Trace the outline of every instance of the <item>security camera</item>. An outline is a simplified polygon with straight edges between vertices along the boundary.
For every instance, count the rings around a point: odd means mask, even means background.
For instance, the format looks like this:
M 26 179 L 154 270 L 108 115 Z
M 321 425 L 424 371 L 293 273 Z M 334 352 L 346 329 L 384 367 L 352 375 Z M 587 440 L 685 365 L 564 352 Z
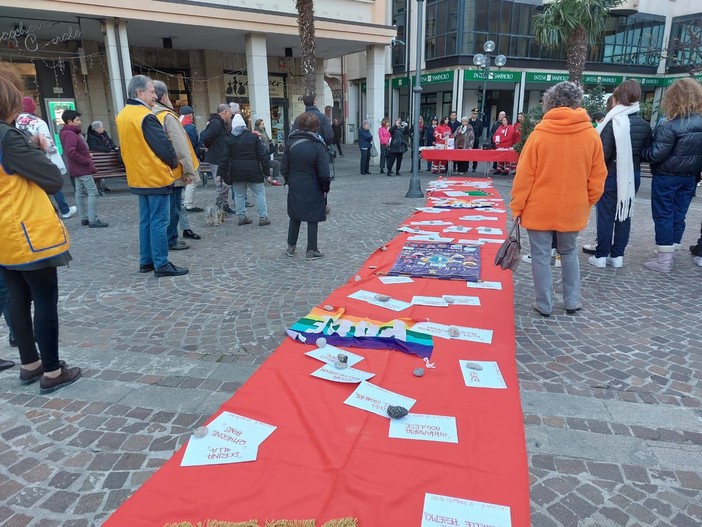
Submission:
M 400 40 L 395 37 L 393 37 L 391 41 L 391 47 L 401 46 L 405 46 L 405 43 L 401 40 Z

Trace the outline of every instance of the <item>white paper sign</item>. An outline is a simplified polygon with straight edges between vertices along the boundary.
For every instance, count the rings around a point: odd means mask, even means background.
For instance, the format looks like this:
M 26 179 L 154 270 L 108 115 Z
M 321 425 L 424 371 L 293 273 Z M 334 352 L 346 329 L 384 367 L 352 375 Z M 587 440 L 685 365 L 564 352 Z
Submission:
M 317 348 L 304 354 L 328 364 L 332 364 L 333 365 L 336 360 L 339 353 L 345 354 L 348 358 L 347 366 L 351 367 L 364 359 L 363 357 L 341 348 L 328 344 L 321 348 Z
M 389 437 L 394 438 L 408 439 L 454 443 L 458 443 L 458 439 L 456 423 L 456 418 L 451 416 L 443 416 L 423 414 L 416 414 L 410 413 L 402 419 L 390 419 Z
M 487 207 L 482 209 L 483 212 L 487 212 L 502 213 L 507 212 L 503 209 L 502 209 L 491 207 Z
M 453 238 L 440 237 L 438 234 L 433 234 L 431 235 L 416 235 L 407 237 L 408 241 L 425 241 L 442 242 L 449 243 L 453 242 Z
M 414 305 L 418 305 L 436 307 L 448 307 L 449 303 L 442 297 L 422 296 L 413 296 L 411 303 Z
M 358 383 L 369 379 L 375 376 L 375 374 L 352 368 L 339 369 L 334 366 L 326 363 L 324 366 L 311 374 L 311 376 L 335 382 L 346 383 Z
M 415 209 L 422 212 L 433 214 L 436 214 L 444 212 L 447 212 L 451 209 L 446 209 L 430 207 L 419 207 Z
M 502 235 L 504 234 L 502 230 L 502 229 L 497 228 L 485 227 L 480 226 L 477 230 L 479 234 L 488 235 Z
M 447 339 L 455 339 L 490 344 L 492 341 L 493 331 L 489 330 L 462 326 L 452 326 L 426 321 L 420 322 L 412 326 L 412 330 Z M 458 336 L 450 336 L 450 328 L 456 328 L 459 332 Z
M 473 229 L 471 227 L 459 226 L 450 226 L 452 227 L 445 228 L 444 227 L 443 232 L 459 232 L 457 233 L 463 232 L 467 232 Z
M 490 221 L 495 221 L 499 219 L 497 217 L 493 217 L 480 215 L 467 215 L 459 218 L 460 220 L 471 221 L 481 221 L 485 220 Z
M 377 278 L 385 285 L 392 284 L 412 283 L 415 281 L 411 277 L 403 276 L 382 276 Z
M 479 241 L 485 243 L 502 244 L 504 240 L 503 239 L 495 238 L 496 239 L 488 238 L 479 238 Z
M 506 506 L 426 493 L 425 498 L 421 527 L 445 527 L 449 526 L 472 527 L 512 527 L 510 508 Z
M 398 227 L 398 231 L 411 233 L 414 234 L 434 235 L 438 235 L 439 234 L 433 231 L 428 231 L 422 230 L 418 228 L 414 228 L 407 226 L 403 226 L 399 228 Z
M 455 305 L 481 306 L 479 297 L 472 296 L 454 295 L 443 295 L 443 297 L 450 305 Z
M 491 281 L 487 281 L 475 282 L 467 281 L 467 288 L 480 289 L 502 290 L 502 286 L 501 282 Z
M 366 302 L 372 305 L 385 308 L 394 311 L 401 311 L 410 307 L 411 307 L 411 304 L 403 301 L 390 298 L 388 301 L 381 301 L 376 298 L 377 293 L 363 290 L 359 290 L 347 296 L 350 298 Z
M 417 221 L 411 222 L 411 225 L 422 226 L 437 226 L 452 225 L 452 222 L 437 220 L 426 220 L 424 221 Z
M 180 466 L 188 466 L 232 463 L 256 460 L 258 446 L 275 430 L 275 426 L 229 412 L 223 412 L 207 425 L 208 432 L 206 436 L 202 438 L 191 437 Z
M 385 389 L 371 383 L 365 381 L 360 383 L 356 390 L 344 401 L 345 404 L 365 410 L 390 419 L 387 413 L 387 406 L 401 406 L 409 410 L 415 404 L 416 400 Z
M 475 361 L 459 360 L 460 365 L 466 386 L 472 387 L 483 388 L 506 389 L 507 387 L 498 365 L 495 361 Z M 483 370 L 477 370 L 473 368 L 468 368 L 465 364 L 476 364 L 481 366 Z

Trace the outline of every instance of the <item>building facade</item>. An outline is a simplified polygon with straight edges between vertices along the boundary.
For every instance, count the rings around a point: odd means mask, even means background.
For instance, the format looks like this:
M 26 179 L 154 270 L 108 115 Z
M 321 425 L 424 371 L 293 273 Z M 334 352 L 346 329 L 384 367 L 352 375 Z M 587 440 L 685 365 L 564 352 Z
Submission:
M 283 147 L 292 120 L 304 110 L 299 38 L 295 2 L 291 0 L 274 0 L 264 3 L 252 0 L 178 0 L 36 0 L 22 3 L 0 0 L 0 61 L 9 64 L 24 77 L 28 95 L 34 96 L 47 120 L 57 130 L 63 109 L 74 106 L 82 113 L 84 122 L 100 120 L 114 133 L 114 117 L 124 105 L 128 80 L 135 74 L 142 73 L 166 82 L 176 108 L 187 104 L 194 107 L 196 126 L 201 130 L 220 102 L 240 102 L 244 115 L 252 122 L 261 117 L 279 149 Z M 338 89 L 342 79 L 324 76 L 324 61 L 361 52 L 369 59 L 363 75 L 368 87 L 367 112 L 383 116 L 385 68 L 384 50 L 396 33 L 387 23 L 388 4 L 386 0 L 316 0 L 315 8 L 318 107 L 345 109 Z

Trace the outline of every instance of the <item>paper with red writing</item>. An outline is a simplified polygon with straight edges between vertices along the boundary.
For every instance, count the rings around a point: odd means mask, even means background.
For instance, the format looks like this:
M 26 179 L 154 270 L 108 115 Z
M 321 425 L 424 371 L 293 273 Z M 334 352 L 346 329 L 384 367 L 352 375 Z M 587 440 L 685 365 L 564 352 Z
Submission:
M 434 322 L 424 321 L 413 325 L 411 330 L 447 339 L 453 339 L 469 341 L 489 344 L 492 342 L 493 330 L 474 328 L 463 326 L 451 326 Z M 458 335 L 451 335 L 451 328 L 456 328 Z
M 330 364 L 325 364 L 323 367 L 310 374 L 315 377 L 335 382 L 346 383 L 358 383 L 369 379 L 375 376 L 375 374 L 352 368 L 339 369 Z
M 458 443 L 456 421 L 456 417 L 424 414 L 416 414 L 411 413 L 400 419 L 391 419 L 389 430 L 389 437 L 394 438 L 454 443 Z
M 415 281 L 411 277 L 405 276 L 381 276 L 377 278 L 385 285 L 394 284 L 408 283 L 412 283 Z
M 425 497 L 421 527 L 445 527 L 449 526 L 462 527 L 512 527 L 510 509 L 506 506 L 470 500 L 427 493 Z
M 401 311 L 410 307 L 411 307 L 411 304 L 403 301 L 391 298 L 384 301 L 378 299 L 378 294 L 370 291 L 363 290 L 359 290 L 347 296 L 350 298 L 366 302 L 373 305 L 396 311 Z
M 483 281 L 475 282 L 467 281 L 467 288 L 482 289 L 502 290 L 502 286 L 501 282 L 493 281 Z
M 187 446 L 180 466 L 193 466 L 223 464 L 252 461 L 256 459 L 259 445 L 275 430 L 275 426 L 229 412 L 223 412 L 207 425 L 208 434 L 201 438 L 191 436 Z
M 459 218 L 460 220 L 471 221 L 484 221 L 482 220 L 494 221 L 498 220 L 498 218 L 493 216 L 473 215 L 467 215 Z
M 385 389 L 371 383 L 365 381 L 360 383 L 356 390 L 344 401 L 345 404 L 359 408 L 387 418 L 391 418 L 387 414 L 387 407 L 391 405 L 394 406 L 401 406 L 409 410 L 415 404 L 416 400 Z
M 345 354 L 348 358 L 347 365 L 350 367 L 356 364 L 364 359 L 364 357 L 353 353 L 344 349 L 328 344 L 321 348 L 317 348 L 306 353 L 305 354 L 313 358 L 332 365 L 336 362 L 338 353 Z
M 443 295 L 444 300 L 446 300 L 449 304 L 454 305 L 461 305 L 480 306 L 480 298 L 475 296 L 455 295 Z
M 459 360 L 459 362 L 466 386 L 481 388 L 506 389 L 507 387 L 498 365 L 495 361 L 475 361 Z M 483 369 L 469 368 L 469 366 L 473 364 L 479 365 Z

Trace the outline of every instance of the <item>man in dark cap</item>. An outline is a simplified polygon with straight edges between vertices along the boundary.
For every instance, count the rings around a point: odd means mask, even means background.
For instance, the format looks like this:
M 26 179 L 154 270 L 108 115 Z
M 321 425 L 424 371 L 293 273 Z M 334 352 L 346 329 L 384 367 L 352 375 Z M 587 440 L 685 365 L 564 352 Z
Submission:
M 469 119 L 469 123 L 473 129 L 474 133 L 474 141 L 473 148 L 480 148 L 480 138 L 483 132 L 483 122 L 478 117 L 478 107 L 471 109 L 471 115 Z M 472 172 L 476 172 L 478 162 L 473 160 L 472 167 Z

